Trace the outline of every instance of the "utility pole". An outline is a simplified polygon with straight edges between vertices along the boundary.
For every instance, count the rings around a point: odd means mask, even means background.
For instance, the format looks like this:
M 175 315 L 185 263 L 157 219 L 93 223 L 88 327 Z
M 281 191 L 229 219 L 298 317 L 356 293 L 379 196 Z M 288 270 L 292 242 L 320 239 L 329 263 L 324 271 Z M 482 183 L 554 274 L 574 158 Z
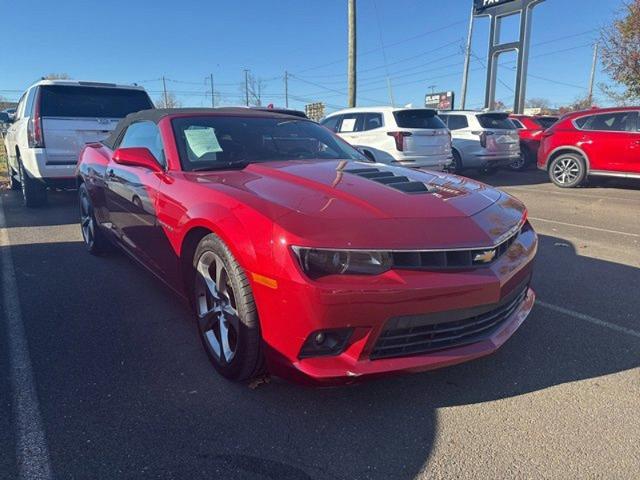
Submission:
M 588 98 L 589 105 L 592 106 L 593 102 L 593 93 L 595 77 L 596 69 L 597 68 L 598 52 L 599 47 L 598 43 L 595 43 L 594 48 L 593 55 L 593 59 L 591 73 L 590 78 Z
M 168 108 L 168 96 L 166 86 L 166 81 L 164 75 L 162 77 L 163 86 L 164 98 L 164 107 L 167 108 Z
M 288 71 L 285 71 L 284 79 L 285 97 L 285 107 L 288 108 L 289 108 L 288 86 Z
M 260 106 L 262 105 L 261 100 L 261 82 L 260 78 L 257 82 L 257 91 L 258 89 L 257 96 L 257 105 Z
M 215 99 L 214 84 L 213 75 L 211 72 L 210 76 L 211 96 L 211 107 L 214 108 L 215 108 Z
M 245 92 L 246 106 L 249 106 L 249 91 L 248 87 L 249 83 L 248 78 L 248 74 L 249 70 L 248 69 L 244 69 L 245 77 Z
M 356 41 L 356 0 L 348 0 L 348 106 L 352 108 L 356 106 L 356 52 L 357 48 Z
M 465 57 L 463 75 L 461 91 L 461 109 L 464 110 L 466 105 L 466 100 L 468 84 L 469 69 L 470 65 L 471 47 L 472 37 L 473 33 L 474 17 L 474 10 L 475 2 L 472 0 L 471 3 L 471 10 L 469 22 L 467 39 L 465 53 Z

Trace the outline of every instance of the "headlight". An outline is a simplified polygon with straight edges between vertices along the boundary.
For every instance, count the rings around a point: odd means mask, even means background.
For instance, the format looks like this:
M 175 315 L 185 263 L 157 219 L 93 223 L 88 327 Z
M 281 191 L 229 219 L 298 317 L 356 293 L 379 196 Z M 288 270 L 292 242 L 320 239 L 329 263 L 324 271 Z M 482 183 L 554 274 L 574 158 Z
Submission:
M 390 253 L 381 251 L 340 250 L 322 249 L 317 249 L 302 247 L 292 247 L 304 271 L 310 278 L 316 278 L 327 275 L 351 274 L 370 275 L 375 275 L 380 274 L 390 269 L 392 262 Z

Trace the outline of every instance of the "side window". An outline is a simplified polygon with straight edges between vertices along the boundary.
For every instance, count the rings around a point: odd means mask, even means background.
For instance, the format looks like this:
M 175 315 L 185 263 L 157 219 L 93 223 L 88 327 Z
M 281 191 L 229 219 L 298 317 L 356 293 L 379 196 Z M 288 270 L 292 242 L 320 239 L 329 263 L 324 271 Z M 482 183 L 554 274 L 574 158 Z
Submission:
M 373 130 L 379 128 L 383 126 L 383 119 L 381 113 L 366 113 L 364 116 L 364 120 L 363 131 Z
M 335 116 L 324 119 L 321 123 L 321 125 L 325 126 L 325 127 L 334 132 L 338 132 L 338 127 L 339 121 L 341 117 L 339 114 Z
M 510 118 L 511 122 L 517 127 L 515 128 L 521 129 L 525 129 L 524 125 L 518 120 L 513 118 Z
M 449 116 L 447 115 L 442 114 L 438 114 L 438 116 L 444 124 L 448 127 L 448 120 Z
M 340 133 L 358 132 L 362 131 L 364 116 L 363 114 L 345 114 L 342 118 L 340 129 Z
M 161 165 L 166 167 L 166 161 L 160 132 L 157 126 L 154 122 L 146 121 L 142 121 L 130 125 L 127 129 L 120 143 L 119 147 L 145 147 L 149 149 Z
M 26 98 L 26 93 L 21 96 L 21 97 L 16 108 L 15 118 L 18 119 L 23 118 L 24 106 L 25 106 Z
M 448 128 L 451 130 L 457 130 L 461 129 L 468 128 L 468 122 L 466 116 L 462 115 L 450 115 L 448 121 Z
M 33 111 L 33 107 L 34 99 L 36 95 L 36 92 L 39 87 L 35 87 L 31 89 L 28 92 L 26 99 L 25 107 L 23 112 L 23 116 L 26 117 L 31 117 Z
M 624 112 L 614 112 L 603 114 L 595 115 L 588 117 L 584 117 L 575 121 L 576 125 L 584 130 L 599 131 L 617 131 L 621 132 L 636 131 L 636 126 L 637 112 L 633 111 L 628 111 Z

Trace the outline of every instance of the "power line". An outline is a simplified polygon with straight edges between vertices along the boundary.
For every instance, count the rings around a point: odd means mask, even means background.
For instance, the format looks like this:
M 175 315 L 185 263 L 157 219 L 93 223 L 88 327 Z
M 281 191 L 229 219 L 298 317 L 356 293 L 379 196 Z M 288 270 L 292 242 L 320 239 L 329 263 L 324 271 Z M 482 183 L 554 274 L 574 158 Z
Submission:
M 446 25 L 437 29 L 432 30 L 389 44 L 386 45 L 386 47 L 390 47 L 398 45 L 404 43 L 448 29 L 458 25 L 465 22 L 464 20 L 462 21 L 458 21 L 451 24 Z M 297 75 L 305 72 L 337 64 L 344 63 L 346 59 L 341 59 L 314 66 L 296 72 Z M 363 52 L 359 53 L 360 57 L 374 53 L 380 51 L 380 47 Z

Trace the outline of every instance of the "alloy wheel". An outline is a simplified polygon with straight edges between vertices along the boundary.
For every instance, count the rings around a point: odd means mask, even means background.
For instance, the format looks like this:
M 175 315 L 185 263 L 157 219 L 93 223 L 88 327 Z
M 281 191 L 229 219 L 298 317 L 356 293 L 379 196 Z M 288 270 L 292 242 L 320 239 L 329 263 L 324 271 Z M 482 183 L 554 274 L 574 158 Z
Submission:
M 80 205 L 81 227 L 84 241 L 90 248 L 94 242 L 95 236 L 95 226 L 92 206 L 86 193 L 83 189 L 80 194 Z
M 516 170 L 521 170 L 524 168 L 525 164 L 525 158 L 523 154 L 518 157 L 518 159 L 514 161 L 509 165 L 511 169 Z
M 569 157 L 565 157 L 555 163 L 552 169 L 552 174 L 554 178 L 559 184 L 566 185 L 574 183 L 579 178 L 581 167 L 576 159 Z
M 196 269 L 195 296 L 195 303 L 200 331 L 206 346 L 220 364 L 230 364 L 236 356 L 239 335 L 240 321 L 233 290 L 227 270 L 221 258 L 213 252 L 207 250 L 198 258 Z

